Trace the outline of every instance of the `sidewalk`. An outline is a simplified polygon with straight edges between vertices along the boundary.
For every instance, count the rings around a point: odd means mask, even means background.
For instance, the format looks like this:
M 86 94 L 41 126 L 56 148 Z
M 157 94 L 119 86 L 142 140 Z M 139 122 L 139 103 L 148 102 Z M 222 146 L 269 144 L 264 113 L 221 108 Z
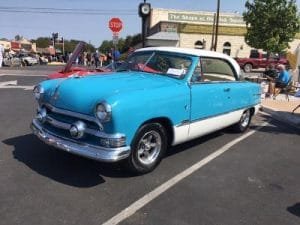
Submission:
M 292 110 L 297 106 L 300 104 L 300 98 L 297 98 L 293 96 L 289 96 L 290 100 L 288 101 L 286 100 L 285 95 L 281 94 L 277 96 L 275 100 L 271 99 L 273 98 L 268 98 L 262 99 L 262 108 L 263 112 L 270 114 L 274 119 L 279 120 L 283 122 L 285 122 L 295 127 L 300 129 L 300 106 L 292 115 Z
M 67 63 L 59 62 L 51 62 L 47 64 L 49 65 L 52 66 L 50 65 L 55 66 L 62 66 L 66 64 Z

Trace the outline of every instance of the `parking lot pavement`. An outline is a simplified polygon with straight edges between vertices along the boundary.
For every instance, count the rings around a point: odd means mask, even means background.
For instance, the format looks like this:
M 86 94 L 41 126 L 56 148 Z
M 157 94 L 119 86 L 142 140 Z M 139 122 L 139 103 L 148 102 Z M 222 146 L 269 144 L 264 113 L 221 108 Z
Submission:
M 122 170 L 120 166 L 97 162 L 59 151 L 44 144 L 31 134 L 29 124 L 35 112 L 36 105 L 31 92 L 20 89 L 0 89 L 0 118 L 2 129 L 0 129 L 0 205 L 1 225 L 14 224 L 101 224 L 109 220 L 165 183 L 213 154 L 241 136 L 226 129 L 170 149 L 162 162 L 156 170 L 143 176 L 134 176 Z M 299 224 L 300 212 L 300 181 L 298 176 L 300 160 L 299 153 L 300 140 L 298 131 L 287 125 L 272 119 L 267 115 L 258 115 L 253 121 L 250 132 L 260 128 L 266 121 L 268 124 L 241 141 L 233 145 L 225 152 L 207 163 L 141 207 L 129 217 L 122 219 L 119 224 L 203 224 L 208 225 L 225 224 Z M 20 84 L 33 85 L 44 77 L 33 78 L 28 76 L 22 82 L 17 79 Z M 2 79 L 9 80 L 5 75 Z
M 299 136 L 287 127 L 280 125 L 273 121 L 267 126 L 258 131 L 257 133 L 244 140 L 239 144 L 232 147 L 230 151 L 217 158 L 211 163 L 202 168 L 146 206 L 137 212 L 131 217 L 119 224 L 203 224 L 207 225 L 222 224 L 238 225 L 243 224 L 299 224 L 300 210 L 300 195 L 299 184 L 297 180 L 300 154 L 299 149 Z M 281 141 L 274 145 L 268 141 L 274 138 L 274 133 Z M 285 144 L 292 143 L 287 147 Z M 246 149 L 247 145 L 252 147 Z

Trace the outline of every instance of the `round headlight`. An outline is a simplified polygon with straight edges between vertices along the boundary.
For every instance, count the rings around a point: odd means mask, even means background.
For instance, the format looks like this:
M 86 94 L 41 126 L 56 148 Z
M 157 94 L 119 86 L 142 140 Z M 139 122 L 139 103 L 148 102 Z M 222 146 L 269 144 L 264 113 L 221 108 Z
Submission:
M 99 104 L 98 104 L 95 111 L 96 117 L 102 122 L 106 122 L 110 121 L 111 117 L 111 106 L 108 104 L 104 102 L 103 102 Z
M 39 85 L 37 86 L 35 86 L 33 92 L 36 100 L 40 100 L 41 97 L 44 92 L 44 89 Z

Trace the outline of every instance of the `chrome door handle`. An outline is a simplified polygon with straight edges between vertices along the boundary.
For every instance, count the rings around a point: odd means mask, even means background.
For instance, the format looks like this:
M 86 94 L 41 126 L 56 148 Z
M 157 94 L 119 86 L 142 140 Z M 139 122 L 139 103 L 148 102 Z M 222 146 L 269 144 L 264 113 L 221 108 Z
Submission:
M 224 88 L 224 92 L 229 92 L 230 90 L 230 88 Z

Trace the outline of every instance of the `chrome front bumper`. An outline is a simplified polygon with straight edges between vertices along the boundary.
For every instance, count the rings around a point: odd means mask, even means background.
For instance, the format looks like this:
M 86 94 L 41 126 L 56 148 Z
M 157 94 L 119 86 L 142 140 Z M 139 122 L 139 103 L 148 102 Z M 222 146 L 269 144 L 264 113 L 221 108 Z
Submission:
M 99 146 L 90 145 L 83 143 L 76 142 L 72 140 L 66 139 L 55 135 L 46 130 L 34 119 L 31 124 L 31 128 L 34 134 L 41 140 L 47 144 L 68 152 L 85 157 L 100 161 L 109 162 L 115 162 L 123 159 L 129 156 L 130 152 L 130 147 L 128 146 L 117 148 L 107 148 Z

